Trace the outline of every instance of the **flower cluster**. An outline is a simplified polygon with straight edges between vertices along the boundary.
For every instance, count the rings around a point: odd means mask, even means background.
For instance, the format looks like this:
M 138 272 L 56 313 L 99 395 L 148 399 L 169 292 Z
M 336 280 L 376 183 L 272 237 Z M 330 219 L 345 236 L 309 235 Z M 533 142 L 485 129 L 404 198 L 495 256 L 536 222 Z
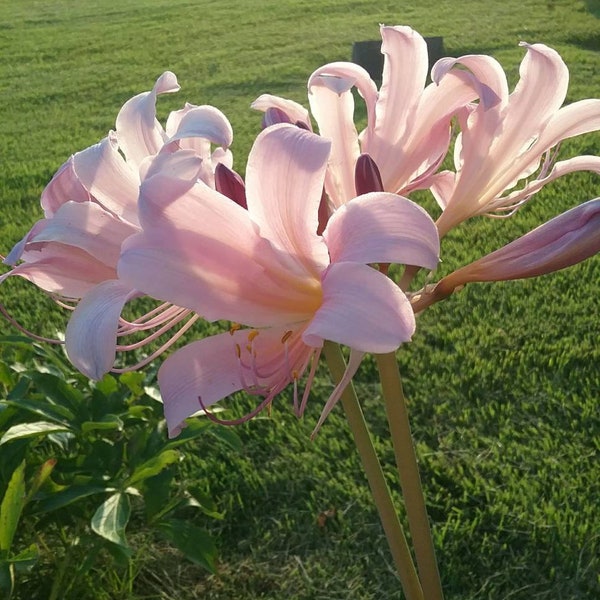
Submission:
M 509 245 L 412 294 L 387 275 L 389 263 L 431 270 L 439 263 L 440 239 L 451 229 L 475 215 L 510 215 L 553 179 L 580 169 L 600 173 L 600 156 L 582 156 L 556 161 L 557 147 L 566 138 L 600 129 L 600 100 L 590 99 L 564 106 L 569 70 L 556 52 L 543 44 L 526 45 L 518 83 L 511 94 L 502 67 L 490 56 L 476 55 L 440 59 L 433 68 L 428 86 L 427 45 L 411 27 L 381 27 L 384 70 L 380 89 L 361 66 L 340 61 L 319 67 L 307 80 L 310 111 L 293 101 L 265 94 L 251 105 L 264 113 L 263 124 L 248 157 L 244 180 L 232 168 L 232 128 L 217 107 L 188 105 L 170 114 L 164 128 L 155 117 L 156 96 L 179 90 L 175 75 L 166 71 L 150 90 L 127 101 L 117 116 L 115 129 L 97 144 L 69 157 L 40 197 L 44 215 L 3 261 L 13 268 L 0 277 L 23 276 L 73 311 L 65 335 L 66 350 L 75 367 L 93 379 L 115 369 L 116 354 L 170 336 L 133 368 L 138 368 L 166 350 L 199 320 L 224 323 L 222 333 L 193 341 L 171 353 L 162 364 L 158 377 L 170 433 L 175 436 L 187 417 L 241 389 L 261 397 L 253 414 L 265 407 L 288 385 L 293 385 L 294 410 L 302 414 L 325 340 L 350 347 L 347 371 L 323 408 L 320 424 L 358 368 L 364 353 L 390 353 L 412 338 L 415 328 L 415 313 L 444 298 L 465 283 L 536 276 L 574 264 L 598 252 L 600 203 L 596 199 L 569 211 Z M 436 221 L 406 195 L 416 190 L 430 190 L 442 209 Z M 139 296 L 157 300 L 156 308 L 129 321 L 122 314 L 125 305 Z M 367 126 L 360 134 L 354 124 L 354 87 L 366 104 Z M 454 170 L 439 170 L 454 141 Z M 123 343 L 127 335 L 134 335 L 137 342 Z M 298 387 L 306 376 L 303 395 Z

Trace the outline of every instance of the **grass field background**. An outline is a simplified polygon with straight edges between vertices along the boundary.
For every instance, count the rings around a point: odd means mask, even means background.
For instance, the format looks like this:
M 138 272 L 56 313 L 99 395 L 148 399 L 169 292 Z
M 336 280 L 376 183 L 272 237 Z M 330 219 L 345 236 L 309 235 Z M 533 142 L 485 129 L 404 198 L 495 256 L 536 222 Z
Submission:
M 599 332 L 600 260 L 596 257 L 580 266 L 536 280 L 470 287 L 422 315 L 414 341 L 401 349 L 399 356 L 447 600 L 595 600 L 600 597 L 600 355 Z M 485 52 L 499 59 L 514 85 L 523 53 L 518 41 L 543 42 L 559 50 L 571 71 L 568 101 L 600 96 L 600 3 L 594 0 L 406 1 L 311 0 L 207 1 L 175 0 L 0 0 L 0 250 L 4 255 L 40 215 L 39 194 L 57 168 L 71 153 L 98 141 L 112 127 L 120 106 L 132 95 L 151 88 L 157 76 L 166 69 L 176 72 L 183 90 L 158 101 L 160 117 L 187 102 L 215 105 L 227 114 L 234 126 L 234 166 L 241 172 L 261 118 L 248 107 L 261 92 L 283 95 L 306 104 L 306 80 L 312 71 L 326 62 L 350 59 L 352 41 L 378 39 L 378 23 L 411 25 L 424 35 L 442 35 L 448 55 Z M 324 370 L 317 379 L 310 409 L 302 422 L 292 417 L 286 393 L 277 401 L 271 418 L 258 418 L 237 429 L 245 448 L 240 455 L 201 441 L 188 476 L 209 489 L 227 516 L 218 525 L 208 524 L 218 536 L 220 554 L 219 576 L 209 575 L 139 533 L 134 578 L 101 570 L 71 595 L 81 599 L 226 599 L 361 600 L 400 599 L 399 585 L 341 410 L 336 410 L 313 443 L 308 438 L 331 384 Z M 440 275 L 510 240 L 564 210 L 600 194 L 600 178 L 582 173 L 551 185 L 511 220 L 475 220 L 452 232 L 444 241 Z M 61 312 L 40 301 L 25 283 L 9 281 L 0 287 L 0 300 L 31 329 L 50 335 L 61 326 Z M 393 457 L 388 440 L 375 367 L 368 359 L 355 380 L 389 477 L 393 479 Z M 600 152 L 600 135 L 594 134 L 563 143 L 560 156 Z M 43 585 L 34 577 L 22 598 L 45 598 Z M 249 400 L 239 396 L 226 404 L 236 412 L 249 408 Z M 0 322 L 0 334 L 13 331 Z

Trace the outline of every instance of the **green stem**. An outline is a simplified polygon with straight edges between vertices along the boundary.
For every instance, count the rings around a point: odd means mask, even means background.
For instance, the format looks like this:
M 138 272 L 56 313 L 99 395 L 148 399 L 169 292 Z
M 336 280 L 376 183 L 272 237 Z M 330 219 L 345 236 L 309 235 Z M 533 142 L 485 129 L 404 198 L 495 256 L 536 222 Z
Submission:
M 418 569 L 426 600 L 443 600 L 443 595 L 430 526 L 413 443 L 408 415 L 395 353 L 376 355 L 386 410 L 402 492 L 406 508 Z
M 377 456 L 359 403 L 351 383 L 341 396 L 341 401 L 349 423 L 371 490 L 401 582 L 403 590 L 407 600 L 424 600 L 423 593 L 403 530 L 396 511 L 379 461 Z M 324 342 L 324 353 L 330 370 L 335 381 L 339 382 L 342 378 L 346 368 L 345 360 L 338 345 L 330 342 Z

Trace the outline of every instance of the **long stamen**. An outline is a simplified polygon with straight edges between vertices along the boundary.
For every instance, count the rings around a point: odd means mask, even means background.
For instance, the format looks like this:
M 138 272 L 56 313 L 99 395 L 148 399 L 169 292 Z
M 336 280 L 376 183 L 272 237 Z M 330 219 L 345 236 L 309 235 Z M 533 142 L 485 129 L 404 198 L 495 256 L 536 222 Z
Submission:
M 258 406 L 244 416 L 237 419 L 228 420 L 217 417 L 214 413 L 210 412 L 203 402 L 201 396 L 198 396 L 199 403 L 207 418 L 215 423 L 227 426 L 235 426 L 246 422 L 252 419 L 270 405 L 273 399 L 275 394 L 272 393 L 267 396 Z
M 314 350 L 311 357 L 312 361 L 311 368 L 306 382 L 304 391 L 297 416 L 302 417 L 304 413 L 307 403 L 311 388 L 316 374 L 316 370 L 318 366 L 319 361 L 322 350 L 322 347 Z
M 155 328 L 166 322 L 178 318 L 182 315 L 189 314 L 191 310 L 180 307 L 171 305 L 164 309 L 162 314 L 148 318 L 144 315 L 134 322 L 128 322 L 120 318 L 120 323 L 118 335 L 122 336 L 137 332 Z
M 2 314 L 10 324 L 30 338 L 37 341 L 44 342 L 52 344 L 64 344 L 64 340 L 43 337 L 36 334 L 28 330 L 23 326 L 13 317 L 9 314 L 4 305 L 0 303 L 0 314 Z
M 186 309 L 184 312 L 166 323 L 159 329 L 142 340 L 128 345 L 117 345 L 117 350 L 122 351 L 127 351 L 136 349 L 146 345 L 159 337 L 188 317 L 192 311 Z M 121 333 L 120 335 L 122 336 L 127 334 Z M 134 331 L 129 333 L 136 333 Z
M 183 325 L 179 331 L 164 344 L 150 355 L 135 365 L 130 367 L 120 368 L 115 368 L 111 369 L 111 372 L 116 373 L 123 373 L 137 370 L 145 366 L 170 347 L 189 330 L 192 326 L 200 317 L 197 315 L 193 314 L 188 321 L 188 322 Z

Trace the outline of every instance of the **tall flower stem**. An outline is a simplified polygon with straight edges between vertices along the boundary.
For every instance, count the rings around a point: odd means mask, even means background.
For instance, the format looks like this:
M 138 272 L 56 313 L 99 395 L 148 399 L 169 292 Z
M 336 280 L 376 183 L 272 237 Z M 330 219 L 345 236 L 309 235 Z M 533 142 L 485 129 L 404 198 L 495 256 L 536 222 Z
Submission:
M 386 410 L 402 492 L 407 512 L 408 520 L 420 578 L 426 600 L 443 600 L 443 595 L 430 526 L 413 443 L 407 409 L 395 353 L 376 355 Z
M 378 458 L 374 448 L 364 417 L 363 413 L 352 385 L 350 383 L 340 398 L 353 435 L 385 533 L 401 582 L 403 590 L 407 600 L 424 600 L 423 592 L 404 533 L 395 508 Z M 346 367 L 344 358 L 338 345 L 327 341 L 324 345 L 324 353 L 330 370 L 335 381 L 339 382 L 343 377 Z

